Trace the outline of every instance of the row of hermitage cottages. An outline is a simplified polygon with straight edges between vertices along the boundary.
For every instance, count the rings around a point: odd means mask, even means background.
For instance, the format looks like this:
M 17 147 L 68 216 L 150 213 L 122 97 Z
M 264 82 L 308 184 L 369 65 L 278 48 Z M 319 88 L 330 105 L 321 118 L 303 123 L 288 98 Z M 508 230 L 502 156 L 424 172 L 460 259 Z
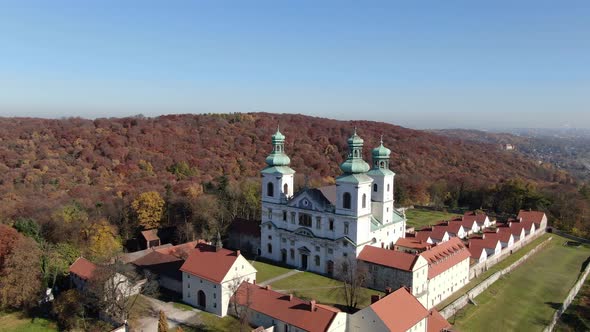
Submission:
M 155 232 L 145 235 L 149 249 L 124 255 L 123 261 L 157 276 L 160 287 L 180 294 L 185 303 L 220 316 L 238 315 L 246 309 L 248 321 L 261 331 L 443 331 L 452 326 L 433 308 L 470 280 L 470 257 L 474 265 L 498 253 L 493 242 L 500 246 L 499 250 L 527 237 L 546 226 L 546 217 L 536 212 L 523 212 L 517 219 L 501 227 L 509 229 L 480 235 L 466 243 L 461 239 L 492 225 L 486 216 L 471 214 L 406 235 L 406 215 L 394 208 L 393 189 L 395 175 L 389 168 L 390 151 L 381 144 L 372 151 L 372 167 L 362 159 L 363 140 L 355 132 L 348 140 L 349 150 L 348 157 L 341 165 L 343 174 L 336 179 L 336 185 L 314 189 L 306 188 L 297 193 L 293 192 L 293 171 L 284 149 L 285 137 L 278 130 L 272 137 L 272 151 L 266 159 L 267 166 L 262 172 L 262 218 L 260 228 L 260 254 L 263 258 L 317 273 L 337 277 L 336 265 L 345 260 L 354 260 L 368 272 L 367 287 L 386 292 L 384 296 L 372 296 L 371 305 L 352 314 L 345 313 L 333 307 L 278 292 L 256 283 L 257 271 L 241 253 L 223 248 L 219 238 L 215 245 L 200 240 L 175 246 L 160 245 Z M 70 268 L 72 280 L 82 290 L 97 266 L 81 257 Z M 130 284 L 128 288 L 134 290 L 135 285 Z M 504 233 L 510 233 L 508 241 Z

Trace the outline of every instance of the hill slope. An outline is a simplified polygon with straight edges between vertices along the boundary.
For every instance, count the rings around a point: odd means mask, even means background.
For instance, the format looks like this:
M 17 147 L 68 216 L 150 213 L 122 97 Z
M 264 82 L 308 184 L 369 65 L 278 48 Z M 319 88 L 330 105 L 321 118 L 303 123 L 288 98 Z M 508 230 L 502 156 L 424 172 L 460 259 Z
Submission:
M 88 120 L 76 118 L 54 120 L 26 118 L 0 118 L 0 197 L 3 207 L 1 217 L 8 218 L 20 215 L 42 214 L 53 206 L 75 199 L 87 207 L 118 197 L 125 193 L 132 195 L 152 188 L 164 193 L 166 184 L 178 193 L 197 183 L 207 183 L 225 174 L 230 178 L 257 177 L 271 148 L 270 137 L 279 123 L 286 138 L 286 148 L 301 183 L 303 174 L 308 174 L 314 182 L 328 182 L 341 173 L 338 168 L 347 150 L 346 140 L 356 125 L 359 134 L 365 141 L 365 159 L 370 160 L 370 150 L 377 145 L 382 133 L 385 145 L 392 150 L 392 168 L 398 175 L 398 185 L 409 193 L 409 200 L 422 201 L 428 186 L 435 180 L 442 179 L 476 185 L 493 184 L 504 179 L 518 177 L 544 185 L 554 181 L 569 181 L 567 176 L 541 166 L 519 155 L 500 151 L 495 145 L 464 141 L 427 132 L 408 129 L 389 124 L 365 121 L 342 121 L 288 114 L 249 113 L 222 115 L 173 115 L 150 118 L 137 117 Z

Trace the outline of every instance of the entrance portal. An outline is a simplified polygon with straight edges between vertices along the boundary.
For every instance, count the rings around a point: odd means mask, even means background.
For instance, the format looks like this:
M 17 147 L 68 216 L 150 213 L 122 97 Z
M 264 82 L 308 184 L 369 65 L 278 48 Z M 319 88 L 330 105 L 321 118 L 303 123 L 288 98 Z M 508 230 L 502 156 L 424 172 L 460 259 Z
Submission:
M 308 264 L 308 256 L 302 254 L 301 257 L 301 266 L 302 270 L 307 270 Z

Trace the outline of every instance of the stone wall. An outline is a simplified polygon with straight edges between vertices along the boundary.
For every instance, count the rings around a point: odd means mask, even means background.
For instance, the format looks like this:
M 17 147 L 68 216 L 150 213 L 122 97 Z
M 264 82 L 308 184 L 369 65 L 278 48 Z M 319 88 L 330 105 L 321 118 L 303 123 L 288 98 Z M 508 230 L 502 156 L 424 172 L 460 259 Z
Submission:
M 474 298 L 480 294 L 502 276 L 512 271 L 545 246 L 552 240 L 552 236 L 546 240 L 542 242 L 522 257 L 504 269 L 493 274 L 474 287 L 465 294 L 450 304 L 440 311 L 441 315 L 447 319 L 455 314 L 460 309 L 464 307 L 469 301 L 469 300 Z
M 550 332 L 552 331 L 563 312 L 565 312 L 579 291 L 586 279 L 590 271 L 590 264 L 586 266 L 586 267 L 582 275 L 571 289 L 567 296 L 564 300 L 561 307 L 554 314 L 550 323 L 544 330 L 544 332 Z

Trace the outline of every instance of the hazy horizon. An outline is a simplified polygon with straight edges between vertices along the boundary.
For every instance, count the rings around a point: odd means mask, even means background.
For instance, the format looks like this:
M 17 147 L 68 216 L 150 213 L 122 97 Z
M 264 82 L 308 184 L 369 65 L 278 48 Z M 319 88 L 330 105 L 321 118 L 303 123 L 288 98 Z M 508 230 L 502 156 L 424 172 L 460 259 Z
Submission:
M 587 64 L 590 54 L 590 2 L 578 1 L 557 4 L 546 1 L 500 1 L 486 4 L 467 1 L 423 4 L 383 2 L 359 3 L 306 1 L 294 3 L 263 1 L 254 3 L 186 2 L 164 4 L 156 1 L 100 2 L 46 1 L 10 2 L 0 4 L 0 34 L 3 51 L 0 59 L 0 115 L 53 118 L 76 116 L 87 118 L 194 113 L 260 112 L 301 114 L 345 120 L 375 120 L 417 129 L 590 128 L 590 68 Z

